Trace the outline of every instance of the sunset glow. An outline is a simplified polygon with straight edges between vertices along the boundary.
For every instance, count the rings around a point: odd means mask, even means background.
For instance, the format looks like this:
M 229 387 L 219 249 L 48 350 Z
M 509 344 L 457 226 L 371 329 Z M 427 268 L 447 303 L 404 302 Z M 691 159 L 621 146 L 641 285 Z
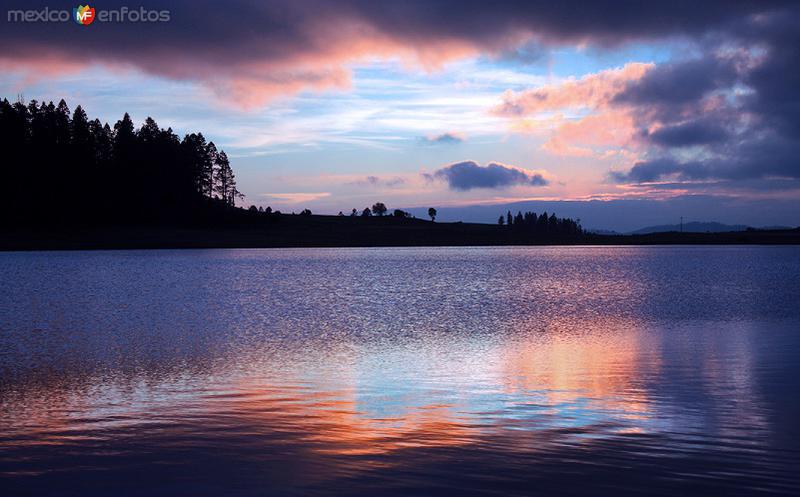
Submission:
M 0 36 L 5 49 L 0 57 L 0 91 L 9 98 L 80 101 L 89 113 L 113 124 L 129 108 L 137 126 L 149 115 L 180 134 L 199 127 L 231 156 L 246 204 L 333 214 L 383 201 L 393 207 L 463 206 L 524 200 L 701 200 L 724 216 L 723 203 L 733 203 L 753 224 L 796 223 L 797 218 L 784 213 L 796 206 L 800 185 L 796 158 L 800 147 L 796 127 L 797 73 L 792 64 L 797 50 L 796 10 L 778 2 L 663 6 L 641 4 L 622 15 L 592 2 L 580 17 L 570 18 L 549 2 L 502 3 L 489 16 L 472 4 L 404 2 L 387 9 L 356 1 L 323 3 L 234 1 L 210 15 L 188 2 L 171 2 L 168 22 L 77 25 L 73 23 L 5 23 Z M 494 163 L 543 174 L 547 182 L 479 181 L 471 188 L 459 188 L 437 171 L 469 160 L 481 166 Z M 622 227 L 624 222 L 605 216 L 588 227 Z M 704 221 L 709 209 L 685 207 L 685 216 Z M 443 212 L 444 219 L 467 215 L 457 209 Z

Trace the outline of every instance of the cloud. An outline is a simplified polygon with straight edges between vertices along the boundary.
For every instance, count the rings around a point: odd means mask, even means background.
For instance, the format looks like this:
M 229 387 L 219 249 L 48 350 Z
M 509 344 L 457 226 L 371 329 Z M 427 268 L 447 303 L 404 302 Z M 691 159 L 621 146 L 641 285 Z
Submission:
M 456 132 L 446 132 L 441 134 L 424 137 L 423 140 L 428 143 L 435 144 L 452 144 L 464 142 L 465 138 L 463 134 Z
M 605 154 L 608 149 L 624 149 L 630 147 L 637 133 L 633 117 L 627 111 L 610 109 L 601 113 L 591 114 L 576 120 L 567 120 L 556 126 L 549 140 L 542 145 L 542 149 L 555 155 L 566 156 L 581 156 L 586 157 Z
M 518 93 L 510 90 L 505 92 L 501 98 L 503 102 L 491 110 L 493 114 L 501 116 L 525 116 L 550 111 L 560 111 L 577 108 L 597 108 L 605 105 L 625 89 L 630 81 L 635 81 L 643 77 L 647 71 L 653 68 L 653 64 L 645 63 L 629 63 L 622 67 L 603 71 L 587 75 L 579 79 L 570 79 L 556 84 L 530 89 Z
M 782 136 L 800 139 L 800 74 L 797 67 L 797 62 L 800 58 L 800 31 L 797 27 L 800 22 L 800 8 L 790 13 L 759 18 L 738 33 L 752 44 L 768 47 L 765 55 L 759 63 L 748 69 L 742 77 L 743 83 L 754 89 L 754 92 L 744 98 L 746 110 L 760 116 L 762 123 L 768 126 Z
M 796 67 L 800 54 L 800 8 L 794 7 L 731 20 L 699 35 L 689 45 L 688 56 L 656 65 L 628 65 L 551 85 L 503 94 L 493 113 L 509 118 L 514 130 L 530 131 L 529 121 L 545 124 L 552 134 L 541 148 L 553 154 L 623 160 L 607 174 L 612 181 L 623 184 L 686 183 L 688 188 L 696 188 L 699 182 L 754 190 L 796 187 L 800 180 L 800 74 Z
M 767 134 L 763 138 L 734 144 L 723 142 L 724 152 L 720 152 L 711 157 L 702 157 L 692 160 L 682 160 L 676 156 L 667 155 L 637 162 L 627 172 L 613 171 L 609 173 L 609 178 L 616 183 L 644 183 L 666 181 L 728 180 L 755 184 L 774 184 L 774 180 L 784 180 L 780 183 L 786 187 L 800 188 L 800 167 L 797 158 L 800 153 L 800 144 L 796 141 Z M 768 182 L 756 183 L 751 180 L 771 180 Z
M 350 185 L 365 187 L 374 187 L 383 186 L 391 188 L 401 186 L 405 184 L 406 180 L 401 177 L 381 178 L 377 176 L 371 175 L 363 179 L 362 179 L 348 183 Z
M 676 174 L 680 175 L 682 179 L 706 179 L 708 175 L 699 163 L 695 162 L 680 163 L 670 159 L 659 159 L 650 161 L 639 161 L 627 172 L 612 171 L 608 174 L 612 180 L 619 183 L 626 183 L 630 182 L 639 183 L 653 182 L 665 177 Z
M 445 180 L 451 190 L 465 191 L 477 188 L 505 188 L 518 185 L 539 186 L 544 186 L 549 183 L 542 173 L 536 172 L 529 172 L 522 169 L 497 163 L 491 163 L 486 166 L 481 166 L 473 161 L 455 163 L 437 170 L 432 174 L 423 175 L 427 180 Z
M 536 64 L 545 61 L 548 51 L 541 43 L 535 42 L 530 42 L 517 46 L 504 51 L 494 58 L 497 60 L 528 65 Z
M 628 83 L 626 89 L 614 96 L 614 102 L 625 104 L 654 104 L 677 105 L 694 102 L 710 92 L 731 86 L 735 80 L 737 76 L 733 60 L 714 57 L 705 57 L 664 64 L 653 68 L 636 81 Z
M 796 63 L 800 55 L 800 31 L 796 27 L 800 19 L 800 12 L 759 17 L 737 25 L 737 31 L 710 47 L 699 58 L 674 62 L 653 71 L 640 81 L 631 84 L 616 100 L 622 105 L 632 106 L 645 140 L 660 147 L 650 151 L 646 160 L 638 162 L 626 173 L 611 173 L 612 180 L 625 183 L 664 181 L 724 180 L 749 185 L 753 188 L 798 185 L 800 181 L 800 99 L 797 89 L 800 84 Z M 682 150 L 687 146 L 701 147 L 701 151 L 688 158 Z
M 261 196 L 268 199 L 290 204 L 296 204 L 318 200 L 329 196 L 332 194 L 328 192 L 296 192 L 292 193 L 262 193 Z
M 723 123 L 718 122 L 705 119 L 698 119 L 677 124 L 673 124 L 661 127 L 652 132 L 644 131 L 644 136 L 650 141 L 655 144 L 667 147 L 680 147 L 698 145 L 703 145 L 722 142 L 728 138 L 729 134 Z
M 132 68 L 159 77 L 196 82 L 216 92 L 219 97 L 247 106 L 257 106 L 275 97 L 304 91 L 348 88 L 352 63 L 368 60 L 398 58 L 429 70 L 450 60 L 483 54 L 500 57 L 516 50 L 528 57 L 529 47 L 584 44 L 609 45 L 676 35 L 694 36 L 718 30 L 733 22 L 790 3 L 779 1 L 638 2 L 621 4 L 606 1 L 586 2 L 577 13 L 572 5 L 541 0 L 465 4 L 455 0 L 411 0 L 393 3 L 389 9 L 383 3 L 354 0 L 331 2 L 284 0 L 261 2 L 253 0 L 230 0 L 220 9 L 218 3 L 205 0 L 176 0 L 169 3 L 170 22 L 142 23 L 95 23 L 85 28 L 69 23 L 38 23 L 4 22 L 0 31 L 1 63 L 32 76 L 40 74 L 36 60 L 80 61 L 84 65 L 98 64 L 114 68 Z M 100 8 L 111 9 L 127 6 L 128 1 L 108 0 Z M 28 1 L 23 8 L 42 8 L 46 5 Z M 79 59 L 76 55 L 76 42 L 80 44 Z
M 578 79 L 570 79 L 554 84 L 542 86 L 519 92 L 507 91 L 501 96 L 502 102 L 490 111 L 495 115 L 507 117 L 517 122 L 514 129 L 527 132 L 543 131 L 541 128 L 527 126 L 527 116 L 539 117 L 557 113 L 541 122 L 551 131 L 550 137 L 540 148 L 554 155 L 584 157 L 606 157 L 610 148 L 630 147 L 638 133 L 632 116 L 627 110 L 613 106 L 614 99 L 628 88 L 631 83 L 638 81 L 656 66 L 650 63 L 629 63 L 624 66 L 586 75 Z M 563 113 L 579 111 L 580 118 L 565 118 Z

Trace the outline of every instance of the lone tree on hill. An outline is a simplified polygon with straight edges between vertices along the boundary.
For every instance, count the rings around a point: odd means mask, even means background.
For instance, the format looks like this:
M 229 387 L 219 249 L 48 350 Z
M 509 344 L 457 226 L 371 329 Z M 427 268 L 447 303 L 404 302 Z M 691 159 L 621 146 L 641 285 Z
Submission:
M 428 216 L 431 218 L 432 222 L 435 222 L 436 214 L 437 216 L 437 210 L 434 208 L 432 207 L 428 209 Z
M 380 216 L 384 216 L 388 210 L 385 204 L 381 202 L 376 202 L 372 207 L 372 211 L 375 215 Z

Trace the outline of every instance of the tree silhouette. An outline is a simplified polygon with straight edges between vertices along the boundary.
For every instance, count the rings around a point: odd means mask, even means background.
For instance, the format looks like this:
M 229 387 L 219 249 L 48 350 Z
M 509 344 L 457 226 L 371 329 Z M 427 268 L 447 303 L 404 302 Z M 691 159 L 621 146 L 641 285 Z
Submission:
M 568 218 L 558 218 L 554 213 L 549 215 L 545 212 L 538 216 L 533 212 L 519 212 L 516 216 L 510 217 L 510 212 L 506 215 L 501 215 L 498 219 L 498 225 L 501 226 L 509 221 L 511 221 L 515 234 L 520 234 L 526 236 L 534 235 L 543 239 L 573 239 L 580 236 L 584 233 L 579 221 Z
M 380 216 L 384 216 L 388 210 L 386 206 L 386 205 L 381 202 L 376 202 L 372 207 L 372 211 L 375 215 Z
M 362 212 L 361 216 L 364 217 L 368 217 L 372 216 L 372 213 L 369 207 L 366 207 Z
M 214 172 L 213 190 L 226 205 L 235 206 L 235 199 L 238 197 L 242 198 L 243 196 L 237 189 L 234 174 L 226 154 L 224 151 L 218 153 L 214 152 L 213 160 L 215 165 Z
M 428 209 L 428 216 L 430 217 L 432 222 L 435 222 L 435 219 L 437 215 L 437 210 L 434 208 L 432 207 Z
M 205 139 L 202 133 L 193 133 L 185 136 L 181 144 L 182 149 L 186 166 L 191 172 L 197 193 L 201 195 L 210 196 L 213 183 L 212 177 L 213 173 L 213 162 L 216 152 L 216 148 L 213 143 L 207 144 Z
M 163 129 L 149 116 L 137 131 L 128 113 L 112 126 L 90 119 L 80 105 L 71 114 L 65 100 L 55 104 L 35 101 L 11 103 L 5 98 L 0 103 L 0 147 L 5 155 L 0 165 L 6 185 L 15 185 L 14 189 L 0 199 L 0 208 L 19 214 L 2 217 L 1 223 L 35 226 L 54 223 L 113 224 L 127 223 L 210 222 L 231 209 L 242 195 L 237 189 L 233 171 L 225 153 L 206 141 L 202 134 L 188 134 L 181 141 L 170 128 Z M 29 198 L 34 189 L 39 202 L 31 203 Z

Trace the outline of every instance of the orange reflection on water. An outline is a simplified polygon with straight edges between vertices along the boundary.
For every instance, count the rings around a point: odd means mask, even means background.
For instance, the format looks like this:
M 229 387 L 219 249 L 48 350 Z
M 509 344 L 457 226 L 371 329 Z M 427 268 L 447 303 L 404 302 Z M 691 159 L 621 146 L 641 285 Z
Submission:
M 337 357 L 336 364 L 325 363 L 324 372 L 311 374 L 306 370 L 282 370 L 279 378 L 256 374 L 239 376 L 231 389 L 246 393 L 235 406 L 227 406 L 253 423 L 298 433 L 315 453 L 342 456 L 378 456 L 413 447 L 452 447 L 470 445 L 513 423 L 526 430 L 517 437 L 533 449 L 537 438 L 549 429 L 567 426 L 589 429 L 596 424 L 613 423 L 615 433 L 645 433 L 653 409 L 641 379 L 658 375 L 661 363 L 657 353 L 648 353 L 639 332 L 627 322 L 606 323 L 609 331 L 587 337 L 550 330 L 540 336 L 503 340 L 487 348 L 485 343 L 461 338 L 412 350 L 386 348 Z M 408 387 L 403 384 L 410 375 L 418 379 L 418 385 Z M 304 386 L 286 389 L 280 385 Z M 424 385 L 437 384 L 433 391 Z
M 318 454 L 345 456 L 374 456 L 391 453 L 398 450 L 419 447 L 459 446 L 473 443 L 476 433 L 457 412 L 455 405 L 440 403 L 401 405 L 385 416 L 376 416 L 365 411 L 365 397 L 361 394 L 352 374 L 353 383 L 350 387 L 332 390 L 312 391 L 305 388 L 282 392 L 276 397 L 274 390 L 275 386 L 247 378 L 241 378 L 235 388 L 251 393 L 246 401 L 233 408 L 254 424 L 262 424 L 293 432 L 305 444 Z M 290 379 L 283 377 L 280 382 L 301 384 L 300 378 Z M 348 376 L 340 368 L 337 382 Z
M 42 382 L 17 385 L 14 396 L 2 399 L 3 417 L 8 429 L 2 447 L 52 445 L 54 450 L 72 450 L 76 447 L 102 448 L 102 443 L 123 441 L 141 433 L 164 450 L 210 440 L 227 447 L 252 447 L 265 457 L 307 459 L 323 465 L 310 477 L 319 482 L 343 472 L 350 473 L 402 464 L 404 449 L 494 447 L 510 453 L 543 453 L 557 444 L 590 444 L 603 437 L 652 433 L 659 430 L 688 431 L 704 420 L 684 413 L 666 420 L 662 397 L 660 408 L 651 385 L 666 376 L 661 336 L 637 329 L 635 323 L 608 319 L 590 324 L 592 329 L 584 333 L 573 323 L 550 321 L 543 330 L 506 335 L 493 340 L 460 335 L 417 343 L 365 347 L 328 345 L 327 353 L 306 349 L 271 349 L 271 353 L 233 351 L 229 357 L 186 372 L 179 367 L 152 376 L 128 375 L 43 378 Z M 753 398 L 748 342 L 728 342 L 729 351 L 716 344 L 704 351 L 682 347 L 669 364 L 685 370 L 696 367 L 710 402 L 721 405 L 732 391 L 741 399 Z M 766 420 L 743 400 L 735 413 L 753 427 L 765 429 Z M 730 411 L 721 409 L 718 418 L 724 420 Z M 738 367 L 728 365 L 731 356 Z
M 506 392 L 537 391 L 544 396 L 546 404 L 553 406 L 573 405 L 582 399 L 589 402 L 591 409 L 597 411 L 614 412 L 617 418 L 635 420 L 648 418 L 651 408 L 646 389 L 641 386 L 642 379 L 657 375 L 661 366 L 661 357 L 657 354 L 647 354 L 641 342 L 643 336 L 627 322 L 615 321 L 602 323 L 607 329 L 600 334 L 596 329 L 590 337 L 575 336 L 569 332 L 559 333 L 555 322 L 551 323 L 547 333 L 537 341 L 508 342 L 501 355 L 506 359 L 500 364 L 499 369 Z M 636 430 L 645 431 L 640 425 Z

